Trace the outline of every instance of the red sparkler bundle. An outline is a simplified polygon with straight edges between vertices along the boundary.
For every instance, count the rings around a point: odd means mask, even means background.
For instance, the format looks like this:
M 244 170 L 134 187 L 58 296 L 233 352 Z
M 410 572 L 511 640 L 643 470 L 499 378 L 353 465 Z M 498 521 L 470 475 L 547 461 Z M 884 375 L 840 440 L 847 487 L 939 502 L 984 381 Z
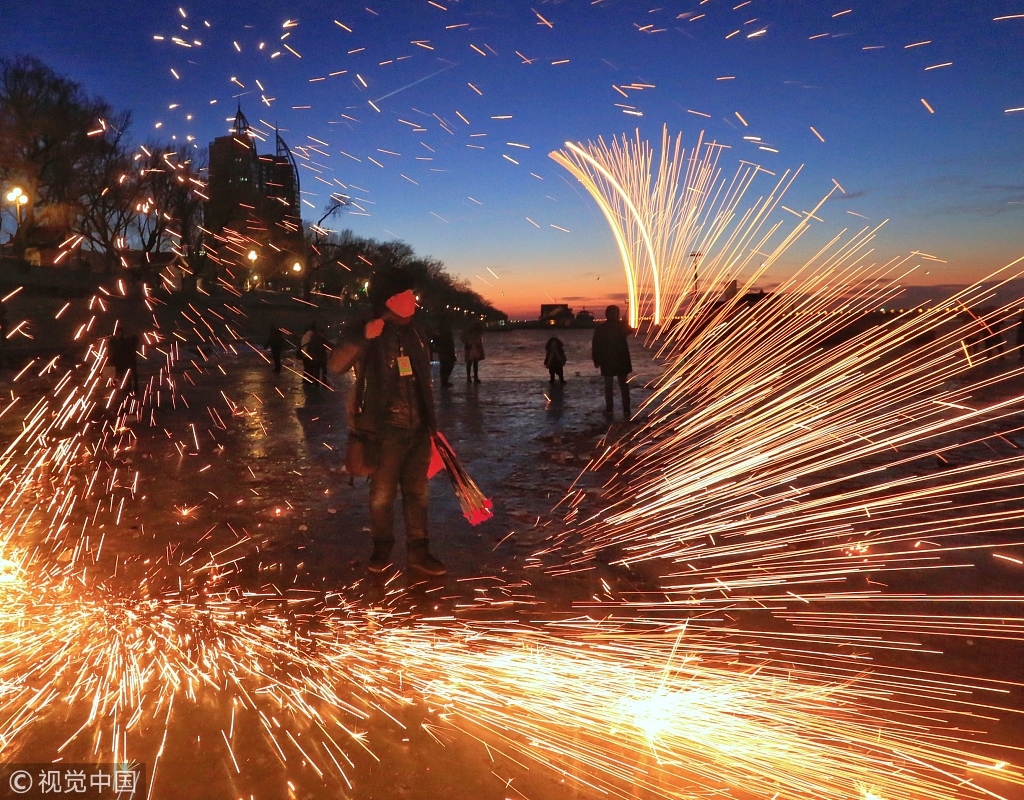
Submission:
M 493 502 L 486 498 L 459 460 L 447 439 L 440 432 L 433 436 L 433 455 L 430 474 L 434 474 L 440 468 L 435 464 L 439 460 L 451 480 L 455 493 L 458 498 L 464 515 L 471 525 L 478 525 L 493 516 Z

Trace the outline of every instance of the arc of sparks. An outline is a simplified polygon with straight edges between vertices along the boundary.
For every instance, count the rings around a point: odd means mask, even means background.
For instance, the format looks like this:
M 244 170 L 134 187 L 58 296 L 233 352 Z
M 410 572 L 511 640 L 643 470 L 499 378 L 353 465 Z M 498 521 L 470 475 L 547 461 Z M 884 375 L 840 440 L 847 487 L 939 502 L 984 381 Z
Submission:
M 930 531 L 939 542 L 1019 524 L 1020 511 L 955 501 L 978 488 L 1017 490 L 1024 475 L 1024 456 L 956 467 L 935 486 L 925 477 L 880 483 L 872 465 L 852 477 L 871 480 L 856 490 L 813 473 L 1014 413 L 1010 400 L 974 409 L 966 404 L 986 379 L 943 390 L 942 381 L 965 373 L 965 339 L 1017 315 L 1016 303 L 978 315 L 965 325 L 947 325 L 938 308 L 829 349 L 819 345 L 842 327 L 833 304 L 859 313 L 896 293 L 909 268 L 900 260 L 878 268 L 862 263 L 874 230 L 834 239 L 754 313 L 713 295 L 710 288 L 756 259 L 755 275 L 778 259 L 820 209 L 816 206 L 781 244 L 764 254 L 779 225 L 759 230 L 780 199 L 775 190 L 729 227 L 750 171 L 713 191 L 712 160 L 692 158 L 685 179 L 664 135 L 657 181 L 651 186 L 650 152 L 641 141 L 607 153 L 606 170 L 621 173 L 609 196 L 591 161 L 558 154 L 579 171 L 613 229 L 638 313 L 644 286 L 631 256 L 649 245 L 657 295 L 688 288 L 690 243 L 718 270 L 677 327 L 664 331 L 670 361 L 650 423 L 610 454 L 627 457 L 629 502 L 607 509 L 589 544 L 623 544 L 634 561 L 666 556 L 684 565 L 654 601 L 633 598 L 620 607 L 598 600 L 599 618 L 534 626 L 407 617 L 345 604 L 309 616 L 317 635 L 296 629 L 294 613 L 268 601 L 240 597 L 236 587 L 195 595 L 139 593 L 118 597 L 96 576 L 102 542 L 88 544 L 98 519 L 119 522 L 125 498 L 138 499 L 138 481 L 117 481 L 119 467 L 103 460 L 127 445 L 159 385 L 173 394 L 177 344 L 168 348 L 166 373 L 121 411 L 101 374 L 107 356 L 102 341 L 24 416 L 21 432 L 0 456 L 0 485 L 7 485 L 0 571 L 0 753 L 21 753 L 30 724 L 85 721 L 63 746 L 98 752 L 101 741 L 119 763 L 146 744 L 143 722 L 164 715 L 164 736 L 152 762 L 154 781 L 176 702 L 198 702 L 197 687 L 210 687 L 231 719 L 220 732 L 234 766 L 235 707 L 263 734 L 283 765 L 294 750 L 320 775 L 337 772 L 347 782 L 343 743 L 365 748 L 364 721 L 410 704 L 409 690 L 438 708 L 441 722 L 614 797 L 692 798 L 731 790 L 804 800 L 863 798 L 957 800 L 1000 797 L 972 780 L 1024 786 L 1021 767 L 977 756 L 974 741 L 950 721 L 992 706 L 971 698 L 976 691 L 1006 693 L 1006 684 L 903 669 L 869 668 L 858 650 L 904 646 L 883 636 L 897 632 L 1021 638 L 1024 619 L 854 613 L 843 602 L 908 602 L 872 592 L 858 598 L 833 587 L 837 577 L 921 567 L 911 543 Z M 693 613 L 710 609 L 736 611 L 765 602 L 798 630 L 726 629 Z M 195 336 L 230 350 L 237 338 L 226 321 L 223 340 L 198 309 Z M 50 551 L 15 549 L 42 512 Z M 956 296 L 964 310 L 989 301 L 993 289 L 979 282 Z M 94 496 L 99 503 L 76 540 L 71 512 Z M 238 559 L 211 552 L 195 572 L 227 572 Z M 622 227 L 622 190 L 632 199 L 634 226 Z M 80 554 L 64 569 L 52 558 L 68 544 Z M 647 610 L 672 613 L 676 622 L 654 629 Z M 95 427 L 89 413 L 101 405 L 117 414 Z M 874 289 L 842 293 L 878 276 L 891 276 Z M 922 334 L 934 334 L 934 345 L 900 348 Z M 870 540 L 855 527 L 861 514 L 873 520 Z M 1022 598 L 955 598 L 956 602 L 1019 602 Z M 610 617 L 627 606 L 631 617 L 616 625 Z M 1004 268 L 1003 284 L 1021 271 L 1015 263 Z M 689 617 L 685 641 L 677 623 Z
M 666 308 L 673 317 L 679 310 L 680 302 L 690 289 L 697 295 L 696 261 L 692 283 L 686 277 L 685 261 L 710 249 L 728 226 L 736 206 L 758 169 L 752 165 L 741 166 L 733 180 L 719 183 L 718 157 L 722 146 L 699 139 L 688 155 L 680 135 L 671 140 L 665 127 L 658 154 L 637 134 L 636 139 L 613 140 L 610 146 L 600 139 L 583 145 L 566 142 L 564 149 L 551 152 L 549 156 L 573 175 L 592 196 L 611 228 L 624 268 L 630 305 L 629 324 L 637 329 L 647 308 L 657 329 L 666 321 Z M 743 247 L 758 225 L 750 225 L 746 236 L 733 237 L 733 244 Z M 758 211 L 761 215 L 773 205 L 766 201 Z M 711 270 L 721 269 L 720 259 L 711 262 Z M 712 275 L 711 284 L 723 276 Z M 726 269 L 736 265 L 732 262 L 725 262 Z
M 661 296 L 658 258 L 655 254 L 650 232 L 629 194 L 606 168 L 578 146 L 570 142 L 566 142 L 566 147 L 597 169 L 615 190 L 631 213 L 640 232 L 650 260 L 652 277 L 654 289 L 654 319 L 655 325 L 661 325 Z M 631 326 L 635 328 L 639 323 L 639 310 L 634 307 L 630 310 L 631 320 Z M 638 319 L 633 321 L 634 309 Z
M 637 302 L 638 289 L 636 284 L 635 273 L 629 249 L 614 211 L 604 198 L 593 179 L 560 152 L 556 151 L 550 154 L 551 158 L 572 173 L 584 186 L 594 199 L 609 225 L 616 242 L 626 275 L 626 279 L 629 313 L 629 325 L 635 329 L 639 323 L 639 310 Z

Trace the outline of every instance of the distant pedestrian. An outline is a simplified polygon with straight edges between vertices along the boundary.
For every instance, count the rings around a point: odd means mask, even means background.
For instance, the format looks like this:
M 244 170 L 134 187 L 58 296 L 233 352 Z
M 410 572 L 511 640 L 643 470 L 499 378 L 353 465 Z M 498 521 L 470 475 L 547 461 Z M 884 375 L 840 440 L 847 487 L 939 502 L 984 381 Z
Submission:
M 308 386 L 315 386 L 324 384 L 330 344 L 319 330 L 314 321 L 308 327 L 302 338 L 299 350 L 299 354 L 302 359 L 304 369 L 303 383 Z
M 271 325 L 268 340 L 264 348 L 270 350 L 273 360 L 275 373 L 280 373 L 282 362 L 282 355 L 285 345 L 285 338 L 280 328 Z
M 1002 334 L 998 323 L 987 324 L 985 332 L 982 336 L 982 342 L 983 354 L 989 358 L 994 359 L 997 357 L 1001 360 L 1005 360 L 1005 348 L 1006 344 Z
M 564 378 L 563 369 L 567 360 L 564 348 L 564 343 L 557 337 L 551 337 L 546 344 L 546 352 L 544 364 L 549 371 L 550 378 L 549 382 L 554 383 L 557 377 L 561 385 L 566 382 Z
M 484 360 L 485 356 L 482 339 L 483 325 L 479 322 L 473 322 L 462 334 L 462 340 L 465 350 L 467 381 L 471 380 L 475 383 L 480 383 L 479 374 L 479 362 Z
M 6 367 L 7 328 L 7 319 L 5 306 L 0 301 L 0 370 Z
M 346 463 L 350 473 L 370 476 L 369 508 L 373 550 L 367 569 L 380 574 L 390 568 L 394 536 L 394 501 L 401 488 L 409 568 L 435 577 L 446 574 L 446 566 L 429 553 L 427 525 L 428 499 L 428 472 L 432 455 L 432 437 L 437 431 L 427 337 L 421 326 L 414 321 L 416 306 L 412 275 L 398 267 L 374 276 L 370 284 L 370 299 L 375 309 L 375 318 L 353 330 L 352 335 L 339 344 L 331 360 L 331 371 L 342 374 L 355 366 L 356 378 L 349 401 L 349 450 Z
M 116 334 L 109 339 L 109 358 L 114 368 L 118 386 L 122 388 L 130 388 L 133 394 L 138 394 L 139 388 L 137 365 L 137 352 L 139 345 L 139 336 L 129 332 L 121 325 Z
M 309 385 L 313 383 L 312 378 L 312 359 L 306 347 L 312 339 L 313 335 L 316 330 L 316 323 L 313 322 L 308 325 L 301 338 L 299 347 L 297 353 L 301 360 L 303 365 L 303 383 Z
M 445 314 L 440 321 L 437 335 L 433 341 L 438 357 L 440 366 L 440 384 L 445 387 L 450 387 L 450 377 L 457 361 L 456 356 L 455 343 L 450 320 Z
M 1016 334 L 1016 341 L 1019 361 L 1024 362 L 1024 315 L 1023 313 L 1017 325 Z
M 962 313 L 957 315 L 956 319 L 965 331 L 962 339 L 964 348 L 969 356 L 974 355 L 980 356 L 984 355 L 987 333 L 983 327 L 978 327 L 977 318 L 968 313 Z
M 318 386 L 326 384 L 327 374 L 326 376 L 327 365 L 331 349 L 331 343 L 321 331 L 316 330 L 311 338 L 310 342 L 307 346 L 312 358 L 312 368 L 313 376 Z
M 620 314 L 617 306 L 611 305 L 606 308 L 606 321 L 596 327 L 593 339 L 592 354 L 594 365 L 600 369 L 604 380 L 606 406 L 605 414 L 613 415 L 613 379 L 617 380 L 620 388 L 624 419 L 629 420 L 631 416 L 630 393 L 627 376 L 633 371 L 627 338 L 632 331 L 624 321 L 620 320 Z

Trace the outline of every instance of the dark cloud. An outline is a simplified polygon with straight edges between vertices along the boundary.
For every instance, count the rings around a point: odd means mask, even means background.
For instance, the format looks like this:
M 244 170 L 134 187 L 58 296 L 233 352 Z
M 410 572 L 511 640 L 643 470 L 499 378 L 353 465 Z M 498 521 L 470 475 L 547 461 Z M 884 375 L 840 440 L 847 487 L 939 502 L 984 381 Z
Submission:
M 577 296 L 562 296 L 559 301 L 568 303 L 573 302 L 589 303 L 602 302 L 606 300 L 613 300 L 624 301 L 628 299 L 628 293 L 624 292 L 616 292 L 603 295 Z
M 913 186 L 903 187 L 903 191 L 892 195 L 892 201 L 897 203 L 914 199 L 913 195 L 920 195 L 923 188 L 936 196 L 941 195 L 956 199 L 960 202 L 934 206 L 911 215 L 917 217 L 951 217 L 972 216 L 995 217 L 1024 211 L 1024 183 L 994 183 L 980 184 L 972 175 L 946 174 L 923 179 Z
M 968 214 L 991 217 L 1015 213 L 1024 213 L 1024 193 L 1012 195 L 999 200 L 985 201 L 942 206 L 937 207 L 931 214 L 935 216 L 956 216 Z
M 1024 184 L 990 184 L 982 186 L 982 190 L 992 191 L 996 191 L 1019 195 L 1024 195 Z

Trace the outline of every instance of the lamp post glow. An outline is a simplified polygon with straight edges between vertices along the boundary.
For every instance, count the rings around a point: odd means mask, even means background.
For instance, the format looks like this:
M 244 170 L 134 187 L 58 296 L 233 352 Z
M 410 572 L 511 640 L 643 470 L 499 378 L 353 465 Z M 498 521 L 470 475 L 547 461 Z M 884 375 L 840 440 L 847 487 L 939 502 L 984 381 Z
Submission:
M 23 208 L 29 201 L 28 195 L 19 187 L 14 187 L 7 193 L 6 198 L 15 208 L 16 220 L 19 229 L 23 221 Z
M 302 263 L 295 261 L 292 266 L 292 270 L 295 274 L 302 272 Z
M 246 290 L 251 291 L 256 289 L 259 283 L 260 277 L 256 271 L 259 254 L 255 249 L 250 249 L 246 255 L 250 271 L 246 284 Z

